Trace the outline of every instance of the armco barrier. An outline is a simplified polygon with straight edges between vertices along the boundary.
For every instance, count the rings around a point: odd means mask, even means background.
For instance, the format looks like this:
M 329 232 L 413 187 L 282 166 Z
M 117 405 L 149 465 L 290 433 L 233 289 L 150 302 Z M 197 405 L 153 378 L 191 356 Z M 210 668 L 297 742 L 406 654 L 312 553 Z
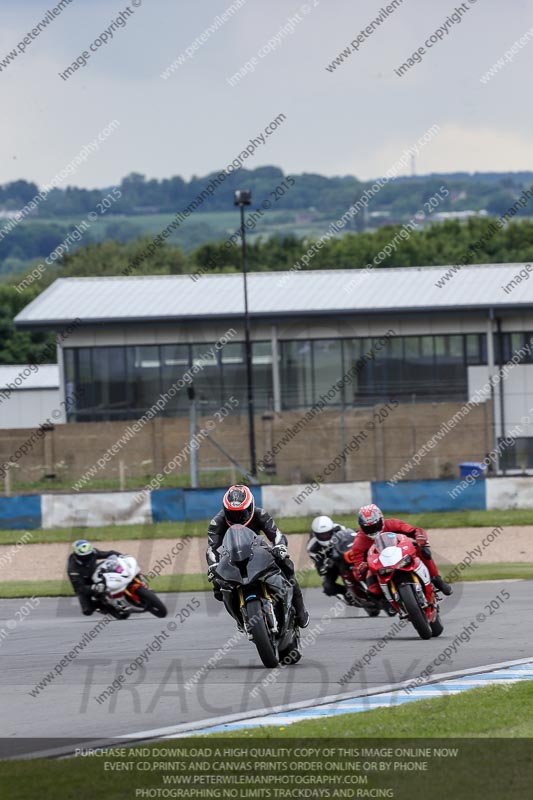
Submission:
M 311 485 L 267 486 L 262 486 L 262 502 L 257 504 L 263 506 L 275 517 L 313 516 L 324 514 L 331 516 L 342 513 L 351 513 L 360 506 L 371 502 L 371 482 L 354 482 L 350 483 L 319 484 L 314 490 Z
M 323 484 L 312 492 L 305 485 L 253 487 L 256 504 L 264 507 L 275 517 L 329 515 L 354 513 L 362 505 L 373 501 L 387 512 L 412 512 L 529 508 L 533 508 L 533 477 L 502 477 L 476 480 L 451 496 L 460 485 L 459 480 L 404 481 L 391 486 L 386 482 L 360 482 L 336 484 Z M 113 524 L 148 524 L 152 522 L 171 521 L 175 522 L 208 519 L 220 509 L 224 487 L 213 489 L 168 489 L 149 492 L 139 501 L 134 492 L 32 495 L 8 497 L 0 497 L 0 529 L 31 529 L 40 528 L 98 526 Z
M 372 482 L 372 501 L 385 510 L 397 512 L 418 512 L 470 510 L 486 510 L 486 480 L 476 480 L 468 486 L 455 498 L 451 494 L 458 485 L 458 480 L 427 480 L 425 481 L 402 481 L 392 486 L 385 482 Z
M 43 495 L 41 499 L 42 517 L 43 528 L 50 528 L 87 527 L 120 524 L 150 524 L 152 520 L 149 492 L 139 497 L 136 492 L 108 492 L 73 494 L 51 494 Z
M 215 489 L 171 489 L 155 490 L 150 493 L 151 511 L 153 522 L 172 521 L 190 521 L 210 518 L 221 509 L 224 488 Z M 253 487 L 256 505 L 261 506 L 261 487 Z
M 29 495 L 25 496 L 0 497 L 0 529 L 34 529 L 42 527 L 41 503 L 41 496 L 37 495 Z
M 533 479 L 525 477 L 502 477 L 502 478 L 487 479 L 486 508 L 489 509 L 533 508 Z

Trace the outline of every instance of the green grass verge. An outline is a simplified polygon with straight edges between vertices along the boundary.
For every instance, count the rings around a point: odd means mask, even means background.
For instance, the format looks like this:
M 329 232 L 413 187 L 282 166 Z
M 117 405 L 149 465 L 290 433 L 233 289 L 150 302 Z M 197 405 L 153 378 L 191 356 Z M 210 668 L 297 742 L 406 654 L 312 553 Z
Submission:
M 109 525 L 100 527 L 41 529 L 34 530 L 29 544 L 56 542 L 73 541 L 77 538 L 88 538 L 95 541 L 159 538 L 173 539 L 185 536 L 205 537 L 209 519 L 190 522 L 165 522 L 143 525 Z M 533 509 L 515 509 L 507 511 L 469 511 L 424 513 L 419 515 L 390 511 L 385 512 L 389 516 L 397 516 L 406 521 L 428 529 L 437 528 L 492 527 L 499 525 L 512 526 L 533 525 Z M 281 530 L 290 535 L 296 533 L 309 532 L 313 516 L 302 517 L 278 518 L 277 522 Z M 20 540 L 22 532 L 15 530 L 0 530 L 0 544 L 14 544 Z M 352 528 L 356 523 L 356 515 L 336 515 L 334 520 Z
M 60 477 L 50 478 L 42 477 L 32 482 L 13 480 L 11 488 L 12 494 L 31 494 L 61 492 L 73 493 L 73 479 L 68 477 Z M 199 488 L 220 488 L 221 497 L 224 490 L 221 488 L 235 482 L 236 478 L 236 472 L 228 469 L 213 471 L 200 471 L 198 477 Z M 95 476 L 85 487 L 86 492 L 103 491 L 120 491 L 120 483 L 118 478 L 110 478 Z M 159 480 L 159 488 L 163 489 L 176 488 L 190 488 L 190 477 L 189 473 L 163 475 Z M 139 491 L 150 484 L 156 475 L 145 475 L 141 476 L 126 476 L 124 486 L 126 490 Z M 272 484 L 277 482 L 275 476 L 260 476 L 260 484 Z M 238 477 L 242 477 L 239 472 Z
M 305 738 L 312 737 L 385 738 L 416 739 L 450 737 L 477 737 L 488 738 L 533 737 L 533 717 L 524 714 L 524 709 L 533 707 L 533 681 L 525 681 L 508 687 L 490 686 L 440 698 L 416 701 L 393 707 L 300 722 L 287 726 L 261 727 L 260 732 L 261 738 Z M 232 738 L 244 738 L 257 736 L 257 730 L 249 729 L 223 735 Z
M 46 581 L 11 581 L 0 583 L 0 598 L 13 598 L 33 596 L 45 597 L 68 596 L 74 595 L 69 581 L 58 580 L 48 580 Z M 208 581 L 206 575 L 201 573 L 179 575 L 161 576 L 150 581 L 150 587 L 158 593 L 173 592 L 197 592 L 211 590 L 212 586 Z M 320 579 L 314 570 L 310 569 L 303 574 L 299 573 L 301 585 L 305 588 L 320 586 Z
M 517 737 L 533 737 L 533 720 L 523 711 L 533 705 L 533 681 L 508 688 L 488 687 L 438 699 L 409 703 L 397 707 L 296 723 L 288 726 L 270 727 L 196 738 L 166 740 L 142 746 L 142 754 L 134 756 L 128 751 L 100 757 L 72 758 L 66 760 L 0 761 L 2 793 L 11 800 L 58 800 L 94 800 L 95 795 L 111 800 L 129 800 L 146 788 L 148 796 L 157 796 L 164 786 L 163 774 L 179 776 L 231 774 L 231 769 L 219 766 L 221 761 L 235 764 L 235 774 L 250 776 L 231 795 L 218 796 L 255 797 L 347 796 L 330 794 L 302 795 L 299 791 L 275 794 L 268 775 L 279 775 L 281 770 L 248 772 L 254 761 L 269 762 L 268 755 L 260 759 L 229 753 L 221 748 L 259 748 L 291 747 L 291 755 L 284 760 L 285 787 L 302 787 L 302 775 L 320 774 L 322 786 L 335 786 L 328 779 L 333 773 L 324 768 L 310 769 L 309 763 L 336 761 L 344 766 L 341 775 L 369 775 L 362 794 L 352 786 L 350 797 L 384 796 L 371 793 L 370 787 L 393 787 L 393 796 L 399 799 L 427 795 L 434 799 L 513 800 L 531 795 L 531 741 Z M 459 748 L 459 757 L 409 758 L 388 757 L 329 758 L 321 751 L 321 746 L 352 748 L 420 747 Z M 429 764 L 427 772 L 397 772 L 390 768 L 399 761 Z M 389 764 L 389 772 L 365 772 L 360 765 L 365 762 Z M 295 758 L 295 748 L 314 747 L 319 747 L 318 753 L 308 758 Z M 177 758 L 160 754 L 180 747 L 188 753 Z M 130 764 L 114 775 L 105 765 L 119 766 Z M 257 793 L 258 780 L 263 787 L 272 787 L 271 793 Z M 180 796 L 187 796 L 187 786 L 182 782 Z M 193 748 L 203 748 L 201 757 L 195 756 Z M 209 762 L 207 771 L 197 765 Z M 292 766 L 296 760 L 307 766 Z
M 34 596 L 46 597 L 65 596 L 71 596 L 73 593 L 69 582 L 58 580 L 49 580 L 45 581 L 7 581 L 0 584 L 0 598 L 12 598 Z M 533 564 L 507 563 L 499 564 L 473 565 L 463 571 L 460 576 L 462 582 L 472 582 L 486 580 L 524 579 L 533 579 Z M 192 574 L 161 576 L 150 581 L 150 586 L 157 592 L 195 592 L 211 590 L 211 586 L 205 575 L 201 574 Z M 302 588 L 315 588 L 321 586 L 321 579 L 313 568 L 297 573 Z M 452 567 L 446 565 L 441 568 L 441 573 L 446 576 L 446 570 L 451 571 Z

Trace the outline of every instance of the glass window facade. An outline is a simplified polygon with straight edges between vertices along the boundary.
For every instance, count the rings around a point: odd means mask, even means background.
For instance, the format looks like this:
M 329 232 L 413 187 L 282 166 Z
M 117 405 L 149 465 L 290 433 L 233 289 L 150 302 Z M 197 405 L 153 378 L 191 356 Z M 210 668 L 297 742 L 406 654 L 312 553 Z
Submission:
M 483 334 L 410 336 L 390 338 L 383 346 L 382 339 L 362 338 L 299 340 L 279 341 L 279 368 L 281 391 L 282 409 L 308 408 L 321 399 L 333 407 L 371 405 L 393 399 L 405 402 L 451 400 L 462 400 L 467 398 L 467 366 L 486 363 L 486 342 Z M 190 406 L 186 388 L 191 379 L 189 370 L 195 367 L 194 384 L 200 414 L 212 414 L 232 396 L 239 400 L 238 413 L 245 413 L 247 405 L 246 362 L 245 344 L 232 341 L 217 351 L 212 344 L 179 344 L 68 348 L 64 350 L 66 395 L 73 400 L 67 403 L 69 421 L 94 421 L 139 418 L 174 384 L 185 375 L 184 384 L 161 412 L 164 416 L 186 415 Z M 273 408 L 273 368 L 271 342 L 253 342 L 252 357 L 255 408 L 258 412 Z M 335 386 L 348 372 L 353 376 L 341 389 Z M 509 339 L 509 348 L 522 342 Z
M 508 439 L 499 438 L 498 442 L 500 447 L 500 468 L 508 470 L 521 470 L 533 468 L 533 437 L 517 437 L 511 444 Z
M 389 338 L 381 348 L 378 339 L 366 338 L 284 341 L 280 341 L 282 408 L 308 407 L 321 398 L 332 406 L 349 405 L 370 405 L 393 399 L 406 402 L 413 401 L 463 400 L 467 398 L 467 366 L 486 363 L 485 337 L 481 334 L 464 335 L 410 336 Z M 340 390 L 332 390 L 333 385 L 351 371 L 355 373 L 351 382 Z
M 500 335 L 495 334 L 494 338 L 495 356 L 497 363 L 502 364 L 507 363 L 517 353 L 520 357 L 517 363 L 528 364 L 533 363 L 533 332 L 505 332 Z
M 233 395 L 239 400 L 238 412 L 245 413 L 247 400 L 245 351 L 242 343 L 230 343 L 217 351 L 212 344 L 191 344 L 66 348 L 64 354 L 66 396 L 73 399 L 67 403 L 67 418 L 68 422 L 107 421 L 139 418 L 174 384 L 185 376 L 183 384 L 177 393 L 168 400 L 160 413 L 164 416 L 186 415 L 190 409 L 187 388 L 191 381 L 190 369 L 196 367 L 192 377 L 200 413 L 206 415 L 213 413 Z M 272 375 L 272 355 L 270 342 L 256 342 L 252 348 L 252 362 L 255 406 L 258 411 L 273 408 Z

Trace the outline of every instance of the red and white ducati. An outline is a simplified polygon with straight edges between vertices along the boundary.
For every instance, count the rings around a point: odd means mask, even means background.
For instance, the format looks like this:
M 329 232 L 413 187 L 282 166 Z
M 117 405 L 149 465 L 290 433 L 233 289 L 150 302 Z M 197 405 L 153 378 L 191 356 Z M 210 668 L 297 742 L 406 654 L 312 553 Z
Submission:
M 408 619 L 422 639 L 429 639 L 433 636 L 438 636 L 444 631 L 439 614 L 438 596 L 432 584 L 428 569 L 418 556 L 415 543 L 408 537 L 402 534 L 387 532 L 377 535 L 367 555 L 368 571 L 377 577 L 384 595 L 398 613 L 401 619 Z

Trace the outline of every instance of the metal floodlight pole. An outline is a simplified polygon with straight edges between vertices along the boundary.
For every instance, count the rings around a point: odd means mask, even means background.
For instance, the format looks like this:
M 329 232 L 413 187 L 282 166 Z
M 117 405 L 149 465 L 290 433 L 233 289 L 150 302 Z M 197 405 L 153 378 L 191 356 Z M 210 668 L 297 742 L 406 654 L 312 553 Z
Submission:
M 191 383 L 187 388 L 187 393 L 190 403 L 189 409 L 190 441 L 191 454 L 190 457 L 190 474 L 191 488 L 198 488 L 198 460 L 197 449 L 194 445 L 196 440 L 197 426 L 197 414 L 194 383 Z
M 250 324 L 248 302 L 247 281 L 246 245 L 245 226 L 244 207 L 251 204 L 251 192 L 247 190 L 236 190 L 234 204 L 240 207 L 242 259 L 242 267 L 244 291 L 244 307 L 245 343 L 247 386 L 250 463 L 250 471 L 253 476 L 257 476 L 254 419 L 254 402 L 252 356 L 252 350 L 250 336 Z

